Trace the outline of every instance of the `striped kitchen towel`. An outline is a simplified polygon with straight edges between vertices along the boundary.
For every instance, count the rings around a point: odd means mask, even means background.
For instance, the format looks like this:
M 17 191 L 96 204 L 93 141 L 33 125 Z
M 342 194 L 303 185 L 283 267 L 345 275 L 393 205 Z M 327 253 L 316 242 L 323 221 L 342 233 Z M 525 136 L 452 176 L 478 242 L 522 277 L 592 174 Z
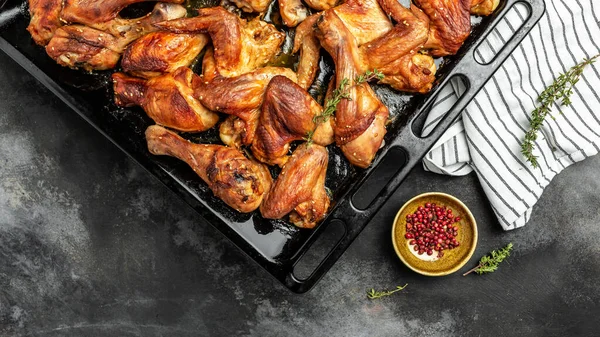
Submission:
M 553 105 L 552 114 L 555 118 L 547 118 L 537 139 L 535 153 L 538 157 L 539 167 L 534 169 L 521 155 L 521 145 L 525 132 L 529 129 L 531 112 L 538 105 L 537 97 L 556 77 L 584 59 L 600 53 L 600 0 L 546 0 L 546 13 L 537 25 L 462 113 L 461 117 L 441 138 L 423 160 L 425 169 L 441 174 L 462 175 L 475 171 L 500 223 L 506 231 L 525 225 L 531 216 L 532 208 L 554 176 L 570 165 L 598 153 L 600 148 L 600 61 L 586 68 L 581 79 L 574 88 L 571 106 Z M 528 15 L 526 6 L 516 5 L 478 51 L 476 56 L 482 60 L 490 60 Z M 429 133 L 461 93 L 461 83 L 453 82 L 440 95 L 425 124 L 423 134 Z

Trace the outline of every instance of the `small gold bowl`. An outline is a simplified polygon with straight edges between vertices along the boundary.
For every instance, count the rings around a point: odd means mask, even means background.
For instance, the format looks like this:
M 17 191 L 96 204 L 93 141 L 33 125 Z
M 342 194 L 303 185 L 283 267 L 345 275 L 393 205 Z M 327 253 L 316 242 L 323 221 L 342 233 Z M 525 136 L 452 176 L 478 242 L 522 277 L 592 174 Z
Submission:
M 472 256 L 475 250 L 478 238 L 478 234 L 476 222 L 470 210 L 458 199 L 448 194 L 437 192 L 431 192 L 418 195 L 405 203 L 396 215 L 392 229 L 392 242 L 397 255 L 403 263 L 415 272 L 428 276 L 444 276 L 455 272 L 465 265 Z M 426 261 L 419 258 L 412 252 L 409 244 L 409 240 L 405 238 L 406 230 L 406 216 L 415 212 L 419 206 L 427 203 L 433 203 L 450 208 L 455 216 L 459 216 L 461 220 L 453 225 L 459 225 L 458 234 L 456 239 L 461 244 L 456 248 L 444 251 L 444 256 L 434 261 Z M 438 253 L 434 251 L 434 256 Z

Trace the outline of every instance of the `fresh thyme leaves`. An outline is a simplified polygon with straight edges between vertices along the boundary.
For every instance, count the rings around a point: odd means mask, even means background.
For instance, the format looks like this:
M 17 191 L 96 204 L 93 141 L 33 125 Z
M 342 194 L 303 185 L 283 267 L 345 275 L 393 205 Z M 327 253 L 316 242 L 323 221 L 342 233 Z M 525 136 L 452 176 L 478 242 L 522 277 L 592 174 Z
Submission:
M 388 291 L 374 291 L 376 290 L 372 289 L 369 291 L 367 291 L 367 297 L 370 299 L 377 299 L 382 297 L 389 296 L 396 292 L 403 290 L 408 284 L 403 285 L 405 286 L 397 286 L 396 289 Z
M 561 105 L 567 106 L 571 104 L 570 98 L 573 92 L 574 85 L 578 82 L 583 71 L 586 66 L 592 64 L 600 55 L 599 54 L 587 59 L 585 59 L 580 63 L 572 67 L 565 73 L 560 74 L 556 80 L 540 94 L 537 100 L 541 105 L 533 110 L 531 114 L 531 121 L 530 129 L 526 132 L 523 143 L 521 145 L 521 151 L 525 158 L 534 168 L 538 168 L 537 156 L 533 155 L 534 146 L 538 133 L 542 126 L 546 116 L 550 114 L 553 104 L 560 100 Z
M 465 276 L 473 272 L 480 274 L 493 272 L 497 270 L 500 263 L 509 256 L 513 246 L 511 242 L 507 246 L 499 250 L 498 251 L 494 250 L 489 254 L 481 258 L 478 265 L 474 268 L 470 270 L 462 275 Z
M 334 116 L 337 106 L 341 101 L 343 99 L 350 99 L 349 92 L 349 79 L 344 78 L 336 89 L 332 93 L 331 97 L 326 100 L 322 113 L 313 117 L 313 121 L 315 125 L 314 129 L 308 132 L 304 138 L 308 145 L 312 145 L 312 138 L 319 124 L 328 121 L 330 117 Z M 359 85 L 374 79 L 382 80 L 385 75 L 376 69 L 371 70 L 367 70 L 364 74 L 356 76 L 354 85 Z
M 384 77 L 383 73 L 382 73 L 378 70 L 376 68 L 372 70 L 374 71 L 368 70 L 362 75 L 360 75 L 356 76 L 355 81 L 357 84 L 361 84 L 367 82 L 368 82 L 374 79 L 382 80 Z

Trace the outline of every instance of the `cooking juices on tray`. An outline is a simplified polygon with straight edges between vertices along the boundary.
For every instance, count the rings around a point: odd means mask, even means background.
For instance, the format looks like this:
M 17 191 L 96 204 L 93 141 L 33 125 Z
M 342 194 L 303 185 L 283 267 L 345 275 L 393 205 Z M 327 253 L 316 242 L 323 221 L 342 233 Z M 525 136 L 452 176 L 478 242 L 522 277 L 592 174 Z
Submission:
M 245 14 L 241 16 L 220 6 L 199 9 L 186 18 L 186 9 L 193 9 L 191 3 L 181 6 L 182 0 L 166 0 L 145 16 L 137 19 L 125 19 L 118 15 L 122 9 L 141 0 L 84 1 L 80 0 L 29 0 L 31 19 L 28 29 L 37 43 L 46 47 L 47 53 L 61 65 L 92 71 L 115 68 L 121 59 L 122 72 L 113 75 L 116 104 L 123 106 L 140 105 L 156 124 L 182 132 L 203 132 L 218 126 L 222 145 L 189 144 L 172 131 L 156 127 L 147 128 L 148 143 L 152 153 L 173 155 L 187 162 L 209 186 L 213 193 L 239 212 L 251 212 L 259 208 L 263 216 L 270 219 L 288 218 L 297 227 L 311 228 L 327 214 L 331 200 L 325 188 L 328 151 L 324 146 L 338 146 L 349 163 L 359 168 L 369 168 L 382 145 L 389 116 L 388 108 L 375 93 L 368 81 L 376 80 L 399 91 L 421 93 L 429 92 L 435 79 L 436 68 L 433 58 L 456 53 L 471 32 L 470 14 L 488 15 L 497 7 L 498 0 L 414 0 L 408 9 L 395 0 L 348 0 L 336 6 L 334 1 L 305 1 L 315 14 L 311 14 L 301 1 L 278 0 L 283 23 L 289 27 L 297 26 L 293 51 L 299 55 L 297 64 L 290 68 L 267 66 L 280 52 L 286 36 L 277 26 L 264 20 L 270 0 L 233 1 Z M 411 239 L 418 255 L 442 257 L 444 251 L 457 246 L 455 219 L 444 207 L 426 205 L 407 220 L 407 239 Z M 306 91 L 317 78 L 320 55 L 328 52 L 335 63 L 335 73 L 330 80 L 328 92 L 323 102 L 315 101 Z M 200 54 L 203 74 L 194 74 L 190 68 Z M 281 171 L 273 183 L 266 165 L 280 166 L 271 173 Z M 263 170 L 268 175 L 265 179 L 258 177 Z

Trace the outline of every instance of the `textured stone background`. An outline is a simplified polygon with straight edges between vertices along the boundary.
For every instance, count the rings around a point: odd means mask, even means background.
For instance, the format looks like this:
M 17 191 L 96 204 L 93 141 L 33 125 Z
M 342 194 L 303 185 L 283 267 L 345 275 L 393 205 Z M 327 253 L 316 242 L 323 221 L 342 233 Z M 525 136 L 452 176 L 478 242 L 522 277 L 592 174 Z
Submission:
M 312 291 L 303 295 L 293 295 L 207 224 L 202 222 L 188 206 L 96 132 L 4 54 L 0 54 L 0 336 L 425 336 L 598 336 L 600 257 L 600 157 L 592 158 L 562 172 L 546 191 L 526 228 L 504 233 L 496 222 L 475 177 L 449 178 L 423 172 L 417 168 L 340 260 Z M 472 262 L 487 251 L 513 241 L 516 251 L 498 273 L 485 276 L 429 278 L 412 273 L 396 259 L 388 236 L 395 211 L 411 196 L 426 191 L 443 191 L 461 198 L 471 209 L 479 222 L 480 242 Z M 389 288 L 409 282 L 404 292 L 373 302 L 364 297 L 366 288 Z

